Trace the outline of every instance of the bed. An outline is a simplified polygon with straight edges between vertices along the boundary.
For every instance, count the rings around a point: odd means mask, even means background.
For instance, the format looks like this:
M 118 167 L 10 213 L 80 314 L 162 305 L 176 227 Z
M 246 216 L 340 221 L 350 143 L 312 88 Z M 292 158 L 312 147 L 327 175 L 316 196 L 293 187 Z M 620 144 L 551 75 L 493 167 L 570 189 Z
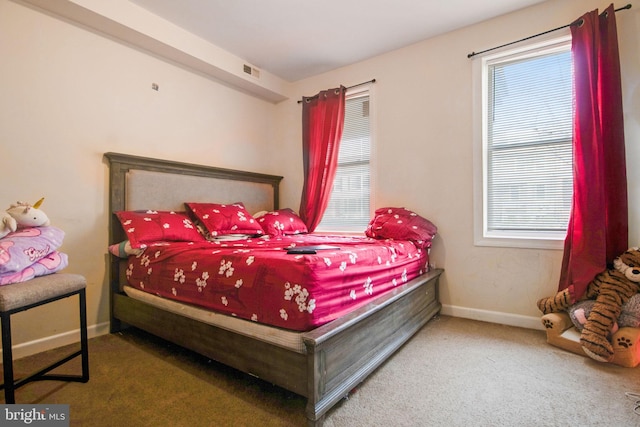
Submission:
M 421 271 L 411 271 L 410 263 L 402 269 L 407 280 L 400 280 L 383 293 L 372 295 L 366 285 L 363 291 L 368 296 L 345 313 L 335 310 L 303 323 L 285 323 L 273 326 L 261 322 L 263 314 L 251 309 L 244 313 L 238 307 L 250 304 L 245 300 L 226 312 L 213 311 L 188 299 L 176 301 L 163 295 L 162 289 L 145 289 L 151 282 L 137 286 L 138 280 L 129 280 L 133 274 L 130 260 L 111 256 L 109 266 L 111 331 L 116 332 L 131 325 L 217 361 L 296 393 L 307 398 L 306 416 L 310 425 L 321 426 L 326 412 L 385 361 L 439 311 L 438 284 L 442 269 L 428 268 L 428 262 Z M 185 202 L 235 204 L 240 201 L 248 212 L 279 210 L 279 184 L 283 177 L 107 152 L 105 158 L 109 166 L 110 210 L 109 243 L 113 245 L 126 241 L 128 237 L 116 212 L 144 210 L 169 211 L 182 209 Z M 358 241 L 352 247 L 334 246 L 318 237 L 311 241 L 313 248 L 307 248 L 308 240 L 298 240 L 301 236 L 289 236 L 281 243 L 290 249 L 300 249 L 303 253 L 292 253 L 272 248 L 278 261 L 270 261 L 269 266 L 288 258 L 308 262 L 307 250 L 313 250 L 328 265 L 335 259 L 361 254 Z M 259 250 L 255 245 L 265 245 L 264 240 L 258 237 L 251 240 L 232 241 L 214 244 L 235 248 L 235 252 L 246 265 L 246 253 Z M 154 254 L 177 254 L 181 251 L 179 242 L 176 246 L 154 248 Z M 208 241 L 187 244 L 200 248 L 213 244 Z M 292 287 L 293 299 L 299 302 L 301 293 Z M 255 276 L 256 283 L 267 280 L 265 274 Z M 303 302 L 305 315 L 312 310 L 309 303 Z M 230 306 L 233 298 L 224 298 L 225 307 Z M 294 317 L 285 312 L 280 321 Z M 283 267 L 274 267 L 271 273 L 275 274 Z M 404 248 L 393 248 L 394 256 Z M 169 262 L 157 262 L 157 269 Z M 235 299 L 237 291 L 228 286 Z M 219 269 L 223 273 L 227 261 Z M 244 289 L 253 287 L 244 282 Z M 174 288 L 163 292 L 176 292 Z M 407 258 L 419 256 L 412 253 Z

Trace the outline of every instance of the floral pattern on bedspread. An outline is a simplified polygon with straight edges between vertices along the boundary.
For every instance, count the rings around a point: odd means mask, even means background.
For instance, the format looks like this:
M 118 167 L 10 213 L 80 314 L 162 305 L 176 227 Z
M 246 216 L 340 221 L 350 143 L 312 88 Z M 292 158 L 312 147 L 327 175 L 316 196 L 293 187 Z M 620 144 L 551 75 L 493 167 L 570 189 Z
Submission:
M 363 237 L 305 235 L 301 236 L 266 237 L 224 242 L 172 242 L 151 244 L 140 257 L 130 256 L 126 275 L 131 286 L 157 295 L 246 319 L 287 329 L 301 331 L 309 330 L 328 322 L 364 305 L 378 296 L 426 272 L 428 263 L 427 252 L 408 241 L 380 240 Z M 331 245 L 340 249 L 319 249 L 315 254 L 288 254 L 288 246 Z

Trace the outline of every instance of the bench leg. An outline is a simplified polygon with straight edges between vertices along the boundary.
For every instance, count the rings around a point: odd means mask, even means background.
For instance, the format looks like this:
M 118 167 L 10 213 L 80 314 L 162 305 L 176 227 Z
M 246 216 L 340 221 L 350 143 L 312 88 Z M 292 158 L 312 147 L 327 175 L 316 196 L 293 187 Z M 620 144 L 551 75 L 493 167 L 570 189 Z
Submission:
M 89 363 L 88 340 L 86 305 L 86 289 L 82 289 L 79 294 L 80 325 L 81 343 L 82 376 L 82 382 L 85 383 L 89 381 Z
M 12 346 L 11 333 L 10 314 L 6 313 L 1 313 L 0 317 L 1 319 L 3 360 L 4 384 L 5 404 L 15 404 L 15 395 L 14 380 L 13 365 Z
M 14 378 L 10 317 L 13 312 L 4 312 L 0 313 L 2 338 L 4 382 L 0 387 L 5 393 L 5 404 L 15 404 L 15 390 L 25 384 L 32 381 L 51 380 L 80 382 L 85 383 L 89 381 L 89 363 L 88 338 L 86 308 L 86 289 L 83 288 L 77 292 L 64 296 L 66 297 L 77 293 L 79 297 L 80 333 L 80 338 L 81 349 L 66 357 L 39 371 L 17 381 Z M 79 356 L 81 357 L 82 369 L 82 375 L 65 375 L 47 374 L 52 370 Z M 54 301 L 50 300 L 43 303 Z

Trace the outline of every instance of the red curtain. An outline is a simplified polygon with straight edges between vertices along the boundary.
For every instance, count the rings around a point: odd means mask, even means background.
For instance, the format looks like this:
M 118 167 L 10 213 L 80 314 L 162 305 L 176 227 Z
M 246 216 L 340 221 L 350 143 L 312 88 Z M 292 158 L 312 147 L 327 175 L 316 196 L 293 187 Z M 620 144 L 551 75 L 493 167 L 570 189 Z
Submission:
M 559 289 L 572 288 L 575 298 L 579 298 L 595 275 L 611 265 L 613 259 L 628 248 L 628 219 L 627 186 L 619 56 L 614 8 L 611 4 L 601 16 L 597 10 L 587 13 L 571 26 L 575 100 L 573 148 L 574 191 L 572 207 L 564 249 L 564 254 Z
M 337 166 L 339 148 L 343 130 L 346 87 L 340 86 L 339 88 L 326 90 L 313 97 L 304 98 L 302 112 L 303 142 L 303 159 L 304 181 L 299 214 L 310 232 L 314 231 L 321 220 L 328 203 Z

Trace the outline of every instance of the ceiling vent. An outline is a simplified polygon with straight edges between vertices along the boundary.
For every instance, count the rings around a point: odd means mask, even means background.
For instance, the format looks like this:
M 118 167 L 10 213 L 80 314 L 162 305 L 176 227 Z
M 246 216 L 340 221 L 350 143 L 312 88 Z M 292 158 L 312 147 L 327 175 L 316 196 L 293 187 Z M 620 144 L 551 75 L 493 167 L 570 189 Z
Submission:
M 260 78 L 260 70 L 256 68 L 246 64 L 243 65 L 243 70 L 246 74 L 250 75 L 255 78 L 258 79 Z

